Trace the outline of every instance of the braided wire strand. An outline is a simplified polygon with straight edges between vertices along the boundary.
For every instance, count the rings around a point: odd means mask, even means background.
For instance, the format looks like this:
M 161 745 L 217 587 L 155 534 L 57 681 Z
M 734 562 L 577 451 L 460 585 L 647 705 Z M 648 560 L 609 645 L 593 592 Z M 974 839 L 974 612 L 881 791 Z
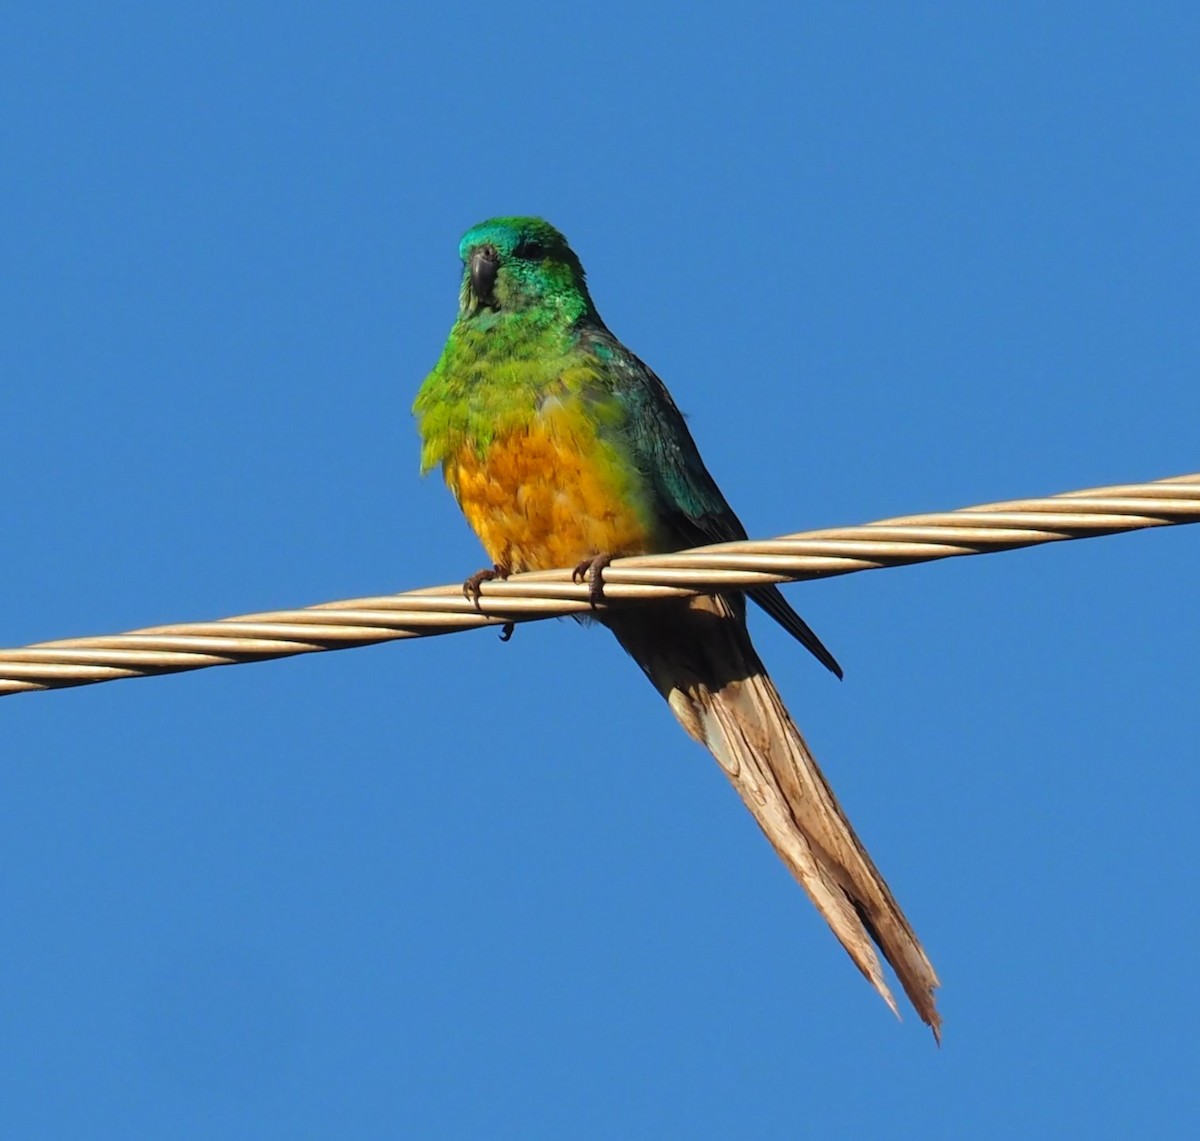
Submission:
M 621 605 L 778 582 L 799 581 L 1127 531 L 1200 521 L 1200 473 L 1160 480 L 1077 491 L 1050 497 L 999 502 L 954 511 L 899 517 L 861 525 L 701 547 L 672 554 L 616 559 L 604 569 L 604 605 Z M 483 584 L 477 605 L 456 585 L 199 622 L 152 627 L 115 635 L 58 640 L 0 652 L 0 695 L 227 665 L 586 612 L 590 609 L 587 583 L 574 583 L 570 569 L 522 574 Z

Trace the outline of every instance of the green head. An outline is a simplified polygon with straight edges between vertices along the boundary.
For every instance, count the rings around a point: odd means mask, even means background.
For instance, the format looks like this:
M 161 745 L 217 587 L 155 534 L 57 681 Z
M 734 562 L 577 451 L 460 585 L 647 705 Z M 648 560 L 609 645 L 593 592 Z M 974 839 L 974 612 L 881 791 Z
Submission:
M 465 234 L 458 249 L 465 268 L 460 296 L 460 322 L 487 315 L 520 313 L 531 310 L 558 310 L 571 321 L 593 310 L 582 265 L 559 231 L 538 217 L 500 217 L 478 224 Z

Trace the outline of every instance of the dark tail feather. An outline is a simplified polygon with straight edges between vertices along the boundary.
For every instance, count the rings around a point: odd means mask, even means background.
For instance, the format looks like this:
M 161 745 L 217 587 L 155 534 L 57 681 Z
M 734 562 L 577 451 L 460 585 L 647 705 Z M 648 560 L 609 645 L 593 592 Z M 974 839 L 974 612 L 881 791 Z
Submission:
M 750 598 L 794 637 L 831 672 L 841 680 L 843 677 L 843 669 L 811 628 L 786 600 L 778 587 L 772 585 L 755 588 L 747 592 Z

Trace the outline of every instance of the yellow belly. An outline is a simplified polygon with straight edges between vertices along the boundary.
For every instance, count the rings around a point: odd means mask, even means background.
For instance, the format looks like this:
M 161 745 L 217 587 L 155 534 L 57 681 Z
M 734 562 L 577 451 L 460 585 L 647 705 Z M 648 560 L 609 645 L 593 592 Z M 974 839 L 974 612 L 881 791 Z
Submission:
M 578 430 L 565 416 L 543 415 L 526 428 L 494 441 L 482 456 L 467 447 L 446 462 L 444 476 L 493 563 L 512 571 L 574 566 L 592 556 L 645 553 L 653 548 L 653 520 L 636 473 L 623 468 L 617 456 L 591 433 Z

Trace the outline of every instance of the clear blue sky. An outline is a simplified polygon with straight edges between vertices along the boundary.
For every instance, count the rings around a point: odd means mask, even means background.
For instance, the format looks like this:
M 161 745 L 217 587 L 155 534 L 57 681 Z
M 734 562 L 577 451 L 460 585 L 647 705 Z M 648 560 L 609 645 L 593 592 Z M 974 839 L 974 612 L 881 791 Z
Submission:
M 669 383 L 724 491 L 759 536 L 1199 469 L 1200 11 L 1192 4 L 698 5 L 245 4 L 11 5 L 0 20 L 0 411 L 5 645 L 461 581 L 483 556 L 440 482 L 419 480 L 410 403 L 454 316 L 459 233 L 495 213 L 544 213 L 572 238 L 608 324 Z M 913 1015 L 897 1023 L 852 967 L 721 777 L 604 632 L 557 621 L 521 628 L 508 646 L 490 632 L 0 702 L 0 1134 L 7 1138 L 1184 1137 L 1197 1117 L 1197 705 L 1199 529 L 1178 528 L 788 588 L 848 671 L 840 685 L 765 622 L 755 635 L 781 689 L 940 970 L 946 1041 L 940 1052 Z

